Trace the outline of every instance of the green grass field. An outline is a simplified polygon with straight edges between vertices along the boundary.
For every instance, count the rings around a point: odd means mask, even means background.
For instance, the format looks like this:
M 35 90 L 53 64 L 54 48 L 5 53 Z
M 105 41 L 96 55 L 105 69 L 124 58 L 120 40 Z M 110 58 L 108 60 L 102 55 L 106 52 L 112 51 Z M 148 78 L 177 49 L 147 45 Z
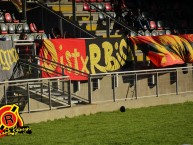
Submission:
M 71 118 L 62 119 L 34 124 L 29 125 L 32 129 L 33 133 L 31 135 L 27 134 L 19 134 L 15 136 L 7 136 L 0 139 L 0 145 L 159 145 L 172 145 L 193 144 L 193 103 L 189 102 L 183 104 L 167 105 L 135 109 L 128 109 L 124 112 L 117 111 L 113 112 L 103 113 L 99 113 L 87 116 L 82 116 Z

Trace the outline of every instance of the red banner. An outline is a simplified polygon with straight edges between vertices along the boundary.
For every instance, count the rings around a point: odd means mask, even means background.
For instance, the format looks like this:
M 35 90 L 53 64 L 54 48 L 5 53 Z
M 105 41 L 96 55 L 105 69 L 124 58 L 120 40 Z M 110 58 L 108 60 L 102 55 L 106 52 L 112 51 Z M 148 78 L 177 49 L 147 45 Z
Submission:
M 50 70 L 43 69 L 42 76 L 43 77 L 48 77 L 61 76 L 62 72 L 62 65 L 66 66 L 64 69 L 64 74 L 71 77 L 69 78 L 72 80 L 87 80 L 87 76 L 85 74 L 85 66 L 84 66 L 86 58 L 85 45 L 85 40 L 83 39 L 49 39 L 45 40 L 44 39 L 43 46 L 40 51 L 40 57 L 45 58 L 54 62 L 55 62 L 59 63 L 57 65 L 54 63 L 42 61 L 40 62 L 41 64 L 40 65 L 44 67 L 49 69 Z
M 149 58 L 153 64 L 159 68 L 161 67 L 165 67 L 174 65 L 178 64 L 191 63 L 193 62 L 193 47 L 192 49 L 193 35 L 191 34 L 187 34 L 185 35 L 178 35 L 180 36 L 174 35 L 170 35 L 150 36 L 143 36 L 131 37 L 130 40 L 135 50 L 138 49 L 142 50 L 142 52 L 146 54 Z
M 64 74 L 70 77 L 71 80 L 87 80 L 89 74 L 93 74 L 105 72 L 113 72 L 118 70 L 120 71 L 125 69 L 125 65 L 127 61 L 132 61 L 132 53 L 130 49 L 127 45 L 127 39 L 121 38 L 114 38 L 110 39 L 97 38 L 95 39 L 57 39 L 43 40 L 43 45 L 40 51 L 40 57 L 51 61 L 43 61 L 44 59 L 40 62 L 40 65 L 45 68 L 42 72 L 42 77 L 54 77 L 63 75 Z M 62 74 L 62 68 L 64 68 L 64 73 Z

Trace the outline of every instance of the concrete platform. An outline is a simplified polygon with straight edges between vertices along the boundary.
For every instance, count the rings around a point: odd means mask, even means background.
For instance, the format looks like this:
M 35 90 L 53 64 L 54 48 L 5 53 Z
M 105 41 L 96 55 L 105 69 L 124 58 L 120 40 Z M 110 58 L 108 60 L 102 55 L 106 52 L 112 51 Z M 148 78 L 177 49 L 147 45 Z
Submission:
M 121 106 L 125 106 L 127 108 L 137 108 L 153 106 L 169 104 L 183 103 L 189 101 L 193 101 L 193 94 L 191 93 L 187 93 L 189 94 L 172 95 L 168 96 L 152 97 L 140 98 L 136 100 L 131 100 L 112 102 L 108 102 L 96 104 L 84 105 L 75 106 L 67 108 L 46 111 L 40 112 L 25 113 L 21 114 L 21 116 L 23 119 L 25 124 L 28 124 L 41 122 L 45 121 L 58 119 L 67 117 L 70 118 L 77 116 L 83 115 L 87 115 L 94 114 L 100 112 L 109 112 L 119 110 Z

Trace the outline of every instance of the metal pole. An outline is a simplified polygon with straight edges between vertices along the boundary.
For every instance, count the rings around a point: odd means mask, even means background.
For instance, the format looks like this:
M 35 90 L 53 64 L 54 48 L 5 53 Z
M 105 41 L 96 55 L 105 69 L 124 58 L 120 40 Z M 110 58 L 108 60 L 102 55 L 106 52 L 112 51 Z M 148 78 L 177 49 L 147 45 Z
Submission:
M 135 94 L 136 100 L 138 96 L 137 89 L 137 74 L 135 74 Z
M 159 94 L 159 85 L 158 72 L 156 74 L 156 95 L 158 98 Z
M 48 85 L 48 89 L 49 101 L 49 105 L 50 111 L 52 109 L 51 104 L 51 90 L 50 86 L 51 88 L 50 82 L 49 80 Z
M 113 75 L 113 101 L 116 102 L 115 87 L 115 80 L 116 82 L 115 78 L 116 80 L 116 75 Z
M 27 83 L 27 91 L 28 103 L 28 113 L 30 113 L 30 96 L 29 87 L 29 83 Z
M 92 76 L 88 75 L 88 94 L 89 104 L 93 103 L 92 102 L 92 92 L 91 94 L 92 90 L 91 81 L 91 77 Z
M 71 80 L 69 78 L 68 83 L 68 103 L 71 107 L 72 106 L 71 95 Z
M 41 81 L 40 89 L 42 90 L 40 90 L 41 94 L 41 103 L 43 100 L 43 81 Z
M 7 89 L 6 84 L 4 84 L 4 92 L 5 102 L 6 106 L 8 101 L 7 100 L 7 96 L 6 87 Z
M 72 0 L 72 5 L 73 17 L 73 21 L 76 25 L 77 24 L 76 21 L 77 23 L 76 10 L 76 1 L 74 0 Z M 76 31 L 76 27 L 73 27 L 73 36 L 76 36 L 77 32 Z
M 64 36 L 63 29 L 63 21 L 61 17 L 59 21 L 60 26 L 61 36 Z M 59 0 L 59 13 L 62 14 L 61 7 L 61 0 Z
M 62 91 L 64 95 L 64 89 L 65 91 L 64 86 L 64 79 L 62 79 Z M 62 67 L 62 76 L 64 76 L 64 67 Z
M 107 29 L 106 30 L 107 38 L 110 38 L 110 18 L 108 17 L 106 17 L 106 21 Z
M 176 69 L 176 95 L 180 94 L 179 93 L 179 89 L 178 91 L 179 86 L 178 77 L 178 69 Z
M 72 5 L 73 17 L 73 21 L 76 22 L 77 21 L 76 14 L 76 1 L 74 0 L 72 0 Z
M 26 12 L 26 0 L 22 0 L 22 18 L 25 23 L 27 21 Z

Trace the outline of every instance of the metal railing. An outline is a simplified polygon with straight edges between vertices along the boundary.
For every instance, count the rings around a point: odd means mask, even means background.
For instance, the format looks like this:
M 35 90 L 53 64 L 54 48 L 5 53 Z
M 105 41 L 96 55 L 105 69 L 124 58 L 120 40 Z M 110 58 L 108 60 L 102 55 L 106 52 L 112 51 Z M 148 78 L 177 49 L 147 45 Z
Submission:
M 74 34 L 74 37 L 75 35 L 78 39 L 80 36 L 80 38 L 84 37 L 87 38 L 84 36 L 82 36 L 82 33 L 84 33 L 90 37 L 88 38 L 94 38 L 98 37 L 94 34 L 88 31 L 80 26 L 76 23 L 66 18 L 65 17 L 63 14 L 53 11 L 51 8 L 47 7 L 47 5 L 42 3 L 37 0 L 35 1 L 34 2 L 46 11 L 52 14 L 62 21 L 64 21 L 60 23 L 66 22 L 64 23 L 66 24 L 60 24 L 62 25 L 61 28 L 62 31 L 64 27 L 67 27 L 67 25 L 71 25 L 69 27 L 71 26 L 72 27 L 68 29 L 74 30 L 72 29 L 75 28 L 77 29 L 73 32 L 76 33 L 77 33 L 77 30 L 81 32 L 80 33 L 79 36 L 78 36 Z M 45 23 L 44 23 L 45 25 L 47 24 Z
M 20 112 L 27 112 L 29 113 L 35 111 L 51 110 L 63 107 L 70 107 L 71 105 L 70 84 L 70 80 L 68 76 L 64 76 L 60 77 L 46 78 L 30 79 L 20 80 L 8 81 L 0 82 L 1 92 L 2 96 L 1 97 L 1 103 L 0 101 L 1 106 L 8 104 L 17 104 L 20 108 Z M 64 82 L 65 84 L 64 89 L 62 88 L 60 84 Z
M 193 69 L 192 65 L 187 67 L 181 67 L 158 69 L 145 70 L 129 71 L 120 72 L 104 73 L 92 74 L 88 75 L 88 81 L 73 81 L 70 80 L 69 76 L 65 76 L 49 78 L 29 79 L 23 80 L 19 80 L 0 82 L 1 100 L 1 105 L 17 103 L 21 108 L 20 112 L 28 112 L 48 110 L 64 107 L 70 107 L 76 104 L 89 104 L 105 102 L 114 102 L 124 100 L 124 101 L 143 98 L 152 97 L 159 97 L 169 95 L 177 95 L 182 94 L 189 93 L 193 92 Z M 78 83 L 78 88 L 74 94 L 74 83 L 77 84 Z M 77 102 L 73 102 L 72 98 L 76 98 Z
M 191 66 L 189 67 L 184 67 L 170 68 L 160 69 L 142 70 L 134 71 L 118 72 L 108 73 L 94 74 L 90 74 L 88 83 L 90 84 L 89 88 L 89 97 L 92 103 L 111 101 L 125 100 L 130 99 L 136 99 L 148 97 L 157 97 L 165 95 L 176 95 L 193 92 L 193 67 Z M 98 92 L 103 92 L 104 96 L 100 98 L 94 94 Z M 105 85 L 108 83 L 110 85 Z

